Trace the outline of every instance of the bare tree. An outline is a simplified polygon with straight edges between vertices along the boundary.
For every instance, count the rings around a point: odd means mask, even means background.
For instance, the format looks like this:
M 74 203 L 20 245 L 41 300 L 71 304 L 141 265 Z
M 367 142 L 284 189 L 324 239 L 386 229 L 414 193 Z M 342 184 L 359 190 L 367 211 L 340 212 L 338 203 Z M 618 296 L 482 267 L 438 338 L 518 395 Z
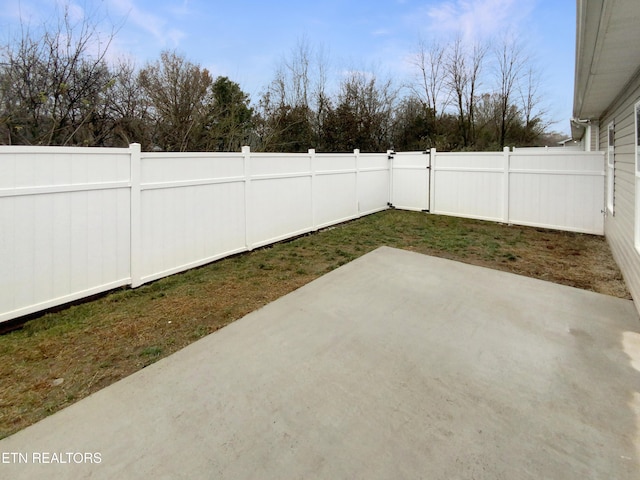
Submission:
M 341 84 L 340 92 L 336 101 L 337 106 L 329 112 L 324 127 L 324 148 L 328 150 L 341 151 L 347 151 L 357 148 L 366 151 L 384 151 L 390 148 L 393 135 L 393 119 L 398 93 L 391 78 L 381 79 L 373 73 L 354 70 L 346 77 Z
M 277 68 L 273 79 L 264 92 L 260 101 L 260 122 L 259 127 L 262 144 L 261 148 L 265 150 L 284 149 L 290 151 L 304 151 L 317 145 L 323 121 L 330 103 L 326 90 L 327 80 L 328 59 L 323 49 L 314 49 L 303 36 L 297 43 L 288 56 L 281 61 Z
M 315 115 L 314 121 L 312 126 L 314 130 L 316 146 L 319 144 L 323 123 L 331 107 L 331 100 L 327 88 L 330 61 L 328 52 L 322 46 L 315 49 L 315 54 L 314 75 L 312 85 L 312 102 L 310 106 Z
M 287 103 L 293 106 L 309 107 L 310 103 L 309 99 L 310 89 L 311 48 L 306 38 L 301 38 L 292 51 L 290 57 L 284 61 L 284 66 L 290 82 L 290 90 L 285 93 L 289 96 Z
M 520 103 L 520 108 L 523 124 L 524 136 L 521 140 L 524 144 L 529 144 L 541 137 L 545 130 L 550 126 L 550 122 L 543 120 L 547 113 L 546 109 L 542 105 L 542 95 L 540 91 L 541 83 L 540 72 L 533 65 L 529 64 L 524 73 L 518 86 L 518 91 Z
M 208 71 L 188 61 L 185 57 L 174 52 L 165 51 L 160 54 L 160 60 L 148 65 L 140 71 L 139 81 L 147 97 L 150 107 L 150 113 L 156 125 L 155 141 L 157 145 L 166 150 L 173 151 L 199 150 L 201 146 L 199 134 L 203 133 L 199 129 L 205 122 L 207 95 L 209 89 L 212 84 L 212 79 Z
M 271 102 L 278 106 L 287 105 L 291 107 L 303 107 L 308 108 L 310 105 L 309 97 L 311 88 L 311 61 L 312 50 L 307 40 L 302 37 L 291 51 L 288 57 L 284 57 L 276 68 L 274 78 L 267 88 L 267 93 L 269 94 Z
M 463 49 L 462 40 L 458 37 L 450 48 L 446 59 L 447 79 L 447 85 L 451 92 L 453 98 L 453 102 L 457 110 L 459 127 L 463 145 L 466 147 L 468 144 L 467 118 L 465 105 L 466 91 L 468 86 L 467 67 L 467 61 Z
M 439 43 L 435 42 L 428 44 L 421 40 L 418 45 L 418 50 L 412 60 L 412 64 L 417 68 L 418 72 L 417 84 L 412 87 L 413 92 L 420 98 L 426 107 L 432 114 L 432 118 L 434 121 L 438 118 L 438 114 L 443 113 L 449 101 L 449 93 L 446 88 L 446 64 L 445 62 L 447 51 L 446 47 Z
M 487 51 L 487 46 L 477 43 L 473 45 L 470 59 L 468 63 L 468 70 L 467 74 L 468 84 L 468 91 L 466 96 L 469 139 L 469 144 L 474 145 L 476 141 L 476 103 L 483 65 Z
M 499 122 L 499 145 L 501 148 L 505 146 L 508 129 L 517 117 L 517 110 L 513 108 L 514 98 L 526 64 L 528 60 L 524 52 L 523 46 L 511 36 L 505 36 L 497 46 L 495 51 L 496 63 L 495 73 L 496 85 L 496 92 L 499 98 L 498 114 Z
M 114 84 L 109 90 L 107 96 L 107 103 L 113 124 L 114 145 L 125 146 L 135 142 L 140 143 L 145 151 L 152 147 L 151 128 L 151 122 L 148 105 L 138 81 L 138 73 L 135 65 L 132 61 L 120 60 L 114 67 Z
M 104 94 L 112 85 L 113 80 L 104 59 L 114 34 L 113 30 L 105 39 L 100 34 L 96 25 L 89 16 L 75 22 L 66 4 L 53 27 L 44 24 L 38 35 L 23 25 L 20 37 L 9 42 L 3 49 L 2 76 L 0 81 L 3 137 L 6 143 L 56 145 L 101 143 L 106 137 L 105 132 L 93 131 L 87 126 L 101 115 L 99 111 L 104 107 Z
M 463 147 L 467 147 L 475 143 L 475 106 L 482 70 L 487 48 L 479 44 L 474 44 L 470 53 L 459 36 L 450 47 L 446 60 L 447 85 L 450 90 L 457 111 L 459 128 Z

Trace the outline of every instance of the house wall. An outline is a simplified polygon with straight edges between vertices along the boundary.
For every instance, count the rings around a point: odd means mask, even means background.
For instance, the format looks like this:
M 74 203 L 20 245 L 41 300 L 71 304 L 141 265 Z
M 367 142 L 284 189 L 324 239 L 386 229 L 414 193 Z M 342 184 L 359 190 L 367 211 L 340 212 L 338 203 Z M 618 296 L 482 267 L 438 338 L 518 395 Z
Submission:
M 599 122 L 600 128 L 599 143 L 600 149 L 606 152 L 607 144 L 608 126 L 610 122 L 614 122 L 614 174 L 613 190 L 614 208 L 613 214 L 608 212 L 605 219 L 605 234 L 611 247 L 614 257 L 621 269 L 634 300 L 640 300 L 640 255 L 635 247 L 634 239 L 636 194 L 635 187 L 635 115 L 634 106 L 640 99 L 640 77 L 626 89 L 626 94 L 618 98 L 604 113 Z M 607 196 L 610 183 L 605 181 L 606 189 Z M 640 302 L 636 302 L 636 307 L 640 309 Z M 607 170 L 607 176 L 611 173 Z

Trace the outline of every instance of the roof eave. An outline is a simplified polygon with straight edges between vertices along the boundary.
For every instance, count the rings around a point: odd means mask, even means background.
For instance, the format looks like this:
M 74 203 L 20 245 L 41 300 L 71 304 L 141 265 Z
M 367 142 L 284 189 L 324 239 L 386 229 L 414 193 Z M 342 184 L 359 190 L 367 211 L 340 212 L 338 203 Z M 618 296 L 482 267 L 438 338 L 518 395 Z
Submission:
M 589 92 L 592 68 L 594 60 L 597 40 L 600 28 L 600 21 L 603 10 L 603 0 L 577 0 L 576 31 L 576 56 L 574 90 L 573 117 L 577 119 L 593 118 L 602 112 L 584 112 L 584 101 Z

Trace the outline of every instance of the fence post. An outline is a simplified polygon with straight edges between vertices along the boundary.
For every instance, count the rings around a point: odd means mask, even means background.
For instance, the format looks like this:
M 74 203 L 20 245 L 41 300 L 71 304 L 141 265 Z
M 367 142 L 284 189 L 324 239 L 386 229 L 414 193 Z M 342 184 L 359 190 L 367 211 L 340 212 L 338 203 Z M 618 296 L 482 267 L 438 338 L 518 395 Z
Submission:
M 394 180 L 393 170 L 394 150 L 387 150 L 387 156 L 389 168 L 389 179 L 388 200 L 387 204 L 389 208 L 393 206 L 393 178 Z
M 316 208 L 316 160 L 315 149 L 308 149 L 308 154 L 310 158 L 311 184 L 311 215 L 312 231 L 317 231 Z
M 251 190 L 250 146 L 243 146 L 241 150 L 243 155 L 244 182 L 245 212 L 245 246 L 247 250 L 252 250 L 251 235 L 250 236 L 251 214 Z
M 142 262 L 141 213 L 141 146 L 138 142 L 129 145 L 130 155 L 130 260 L 130 270 L 131 284 L 132 288 L 139 287 L 142 283 L 142 270 L 141 266 Z
M 430 213 L 434 213 L 437 211 L 435 203 L 435 197 L 436 175 L 436 148 L 431 148 L 429 152 L 429 168 L 430 166 L 429 174 L 429 209 Z
M 360 149 L 354 149 L 355 165 L 356 174 L 355 179 L 355 209 L 358 217 L 360 217 L 359 186 L 360 179 L 359 162 Z
M 503 223 L 509 224 L 510 216 L 509 206 L 510 200 L 510 150 L 508 146 L 504 146 L 503 149 L 504 166 L 503 195 Z

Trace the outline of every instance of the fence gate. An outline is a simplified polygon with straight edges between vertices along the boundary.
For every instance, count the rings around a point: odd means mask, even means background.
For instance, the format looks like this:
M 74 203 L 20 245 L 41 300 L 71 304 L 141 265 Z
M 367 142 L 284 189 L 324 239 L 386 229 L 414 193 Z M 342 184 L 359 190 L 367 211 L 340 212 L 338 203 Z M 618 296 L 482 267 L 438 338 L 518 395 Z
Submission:
M 390 154 L 391 163 L 390 202 L 391 206 L 401 209 L 423 211 L 430 211 L 430 179 L 431 165 L 429 152 L 403 152 Z

